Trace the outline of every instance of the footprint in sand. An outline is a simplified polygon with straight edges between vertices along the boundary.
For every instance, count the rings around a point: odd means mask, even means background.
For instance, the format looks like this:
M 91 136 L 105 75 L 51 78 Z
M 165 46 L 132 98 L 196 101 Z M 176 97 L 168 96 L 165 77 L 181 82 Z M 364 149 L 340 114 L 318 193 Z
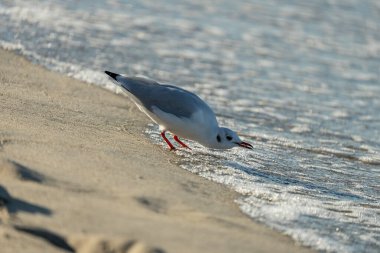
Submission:
M 52 187 L 57 187 L 65 189 L 72 192 L 91 193 L 95 190 L 84 188 L 73 183 L 55 179 L 49 176 L 43 174 L 34 169 L 19 162 L 12 160 L 4 160 L 0 162 L 0 177 L 12 180 L 18 180 L 26 182 L 31 182 L 41 184 Z
M 7 160 L 9 161 L 3 161 L 0 165 L 0 175 L 9 179 L 13 179 L 25 181 L 29 181 L 37 183 L 43 183 L 48 180 L 44 175 L 22 164 L 15 161 Z
M 38 214 L 47 215 L 51 215 L 52 213 L 53 212 L 49 209 L 39 205 L 34 204 L 29 202 L 15 197 L 10 194 L 4 186 L 0 185 L 0 221 L 4 222 L 8 222 L 10 220 L 19 212 L 38 213 Z
M 141 205 L 145 208 L 156 213 L 166 213 L 167 211 L 167 203 L 162 199 L 151 197 L 141 196 L 137 196 L 139 197 L 135 197 L 135 200 Z
M 16 226 L 14 227 L 17 231 L 28 234 L 32 236 L 40 238 L 46 241 L 52 245 L 68 252 L 79 253 L 163 253 L 166 252 L 158 248 L 151 247 L 139 241 L 120 238 L 107 238 L 107 237 L 91 235 L 63 236 L 57 233 L 41 228 Z

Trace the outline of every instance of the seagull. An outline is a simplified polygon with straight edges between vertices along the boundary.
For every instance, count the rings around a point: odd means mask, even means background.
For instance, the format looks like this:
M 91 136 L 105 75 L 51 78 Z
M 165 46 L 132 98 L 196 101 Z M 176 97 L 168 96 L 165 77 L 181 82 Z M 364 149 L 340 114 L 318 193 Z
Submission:
M 107 71 L 104 72 L 119 86 L 125 91 L 141 111 L 145 113 L 151 120 L 158 124 L 161 132 L 161 136 L 168 145 L 170 150 L 175 150 L 174 146 L 168 139 L 165 134 L 167 131 L 173 134 L 173 139 L 185 148 L 189 148 L 186 144 L 181 141 L 179 137 L 195 141 L 208 148 L 215 149 L 229 149 L 235 147 L 240 147 L 252 149 L 252 145 L 241 140 L 236 132 L 224 127 L 219 127 L 216 117 L 213 111 L 203 100 L 193 93 L 179 87 L 167 84 L 160 83 L 154 80 L 144 77 L 129 77 Z

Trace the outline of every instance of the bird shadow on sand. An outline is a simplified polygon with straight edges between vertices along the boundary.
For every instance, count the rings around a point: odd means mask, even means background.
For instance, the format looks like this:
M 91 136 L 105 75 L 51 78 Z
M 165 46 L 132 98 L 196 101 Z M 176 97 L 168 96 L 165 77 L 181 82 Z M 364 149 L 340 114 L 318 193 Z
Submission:
M 12 196 L 7 190 L 4 186 L 0 185 L 0 209 L 5 208 L 8 213 L 11 214 L 16 214 L 19 212 L 25 212 L 35 214 L 49 215 L 48 216 L 52 215 L 52 211 L 49 209 L 39 205 L 35 204 L 29 202 Z

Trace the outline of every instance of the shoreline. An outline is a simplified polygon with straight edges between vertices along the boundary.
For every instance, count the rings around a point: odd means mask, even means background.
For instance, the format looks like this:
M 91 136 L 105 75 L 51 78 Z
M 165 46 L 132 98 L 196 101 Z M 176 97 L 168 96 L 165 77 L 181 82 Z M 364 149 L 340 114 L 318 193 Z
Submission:
M 289 237 L 257 223 L 241 212 L 234 200 L 239 195 L 225 186 L 207 180 L 182 169 L 174 163 L 178 158 L 174 153 L 153 144 L 143 135 L 143 130 L 150 121 L 129 99 L 106 90 L 50 71 L 33 64 L 13 52 L 0 49 L 0 96 L 1 100 L 0 133 L 0 245 L 5 245 L 2 252 L 20 252 L 26 249 L 30 252 L 61 252 L 68 251 L 85 253 L 98 252 L 109 252 L 104 249 L 127 249 L 131 252 L 148 252 L 157 248 L 167 252 L 315 252 L 310 249 L 298 245 Z M 53 236 L 61 239 L 59 246 L 54 243 Z

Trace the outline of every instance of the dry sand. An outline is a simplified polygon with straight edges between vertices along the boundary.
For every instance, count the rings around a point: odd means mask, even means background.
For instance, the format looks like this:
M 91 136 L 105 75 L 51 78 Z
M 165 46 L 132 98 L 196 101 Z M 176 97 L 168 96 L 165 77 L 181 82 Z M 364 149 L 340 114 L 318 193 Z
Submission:
M 0 50 L 0 245 L 2 253 L 27 252 L 80 252 L 84 253 L 123 252 L 311 252 L 311 250 L 295 245 L 291 239 L 254 222 L 240 212 L 233 200 L 237 197 L 235 193 L 223 186 L 206 180 L 175 166 L 176 154 L 151 143 L 142 133 L 149 120 L 127 99 L 89 84 L 77 81 L 34 65 L 11 52 Z

